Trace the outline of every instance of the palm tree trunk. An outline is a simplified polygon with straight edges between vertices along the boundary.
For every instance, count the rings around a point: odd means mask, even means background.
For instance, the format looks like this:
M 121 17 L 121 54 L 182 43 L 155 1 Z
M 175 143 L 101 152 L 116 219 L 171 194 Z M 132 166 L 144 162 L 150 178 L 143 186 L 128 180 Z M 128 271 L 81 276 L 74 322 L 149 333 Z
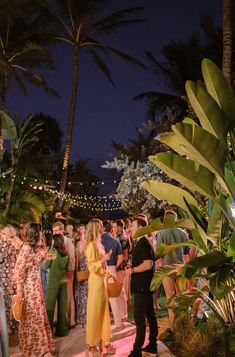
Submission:
M 72 84 L 70 104 L 67 130 L 66 139 L 66 144 L 64 153 L 62 170 L 59 191 L 58 208 L 61 208 L 63 203 L 63 195 L 65 191 L 69 162 L 72 143 L 72 138 L 74 122 L 76 110 L 77 103 L 78 85 L 78 47 L 74 47 L 73 50 L 73 73 Z
M 231 80 L 231 71 L 232 49 L 232 1 L 230 0 L 223 0 L 223 54 L 222 71 L 225 77 L 228 81 L 230 84 Z

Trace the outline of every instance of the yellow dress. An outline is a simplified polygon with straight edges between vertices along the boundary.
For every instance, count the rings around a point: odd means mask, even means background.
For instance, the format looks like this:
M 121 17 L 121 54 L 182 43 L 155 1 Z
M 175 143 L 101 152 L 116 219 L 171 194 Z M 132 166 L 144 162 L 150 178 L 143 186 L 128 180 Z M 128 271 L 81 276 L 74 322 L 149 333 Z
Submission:
M 86 249 L 86 255 L 88 268 L 90 272 L 88 283 L 88 291 L 87 314 L 86 337 L 86 342 L 88 346 L 93 346 L 101 340 L 103 344 L 109 343 L 111 335 L 110 325 L 109 304 L 107 295 L 104 283 L 104 270 L 100 261 L 103 256 L 99 253 L 95 244 L 91 242 L 88 245 Z

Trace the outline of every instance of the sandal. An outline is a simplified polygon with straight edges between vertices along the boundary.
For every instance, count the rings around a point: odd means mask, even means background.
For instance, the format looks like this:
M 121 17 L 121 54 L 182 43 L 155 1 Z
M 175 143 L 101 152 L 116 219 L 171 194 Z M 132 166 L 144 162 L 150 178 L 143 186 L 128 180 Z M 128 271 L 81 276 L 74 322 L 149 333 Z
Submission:
M 87 345 L 85 351 L 85 357 L 89 357 L 89 352 L 91 352 L 93 357 L 98 357 L 100 356 L 100 352 L 97 348 L 96 346 L 91 346 Z

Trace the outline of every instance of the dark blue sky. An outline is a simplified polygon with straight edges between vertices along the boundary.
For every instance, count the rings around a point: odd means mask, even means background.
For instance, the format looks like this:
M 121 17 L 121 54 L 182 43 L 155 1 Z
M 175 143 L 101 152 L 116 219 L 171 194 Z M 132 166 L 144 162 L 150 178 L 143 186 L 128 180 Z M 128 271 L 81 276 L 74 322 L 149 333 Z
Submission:
M 74 131 L 72 153 L 71 157 L 72 161 L 90 158 L 90 165 L 103 180 L 110 178 L 108 170 L 101 169 L 99 165 L 112 158 L 111 139 L 124 143 L 128 143 L 128 139 L 136 136 L 135 127 L 140 127 L 142 123 L 146 121 L 146 104 L 133 101 L 134 96 L 144 91 L 153 90 L 162 90 L 161 85 L 157 83 L 150 72 L 140 69 L 115 58 L 108 60 L 116 86 L 114 88 L 95 67 L 87 56 L 81 55 L 78 104 Z M 183 40 L 189 38 L 192 32 L 200 33 L 199 14 L 204 11 L 212 16 L 216 24 L 222 24 L 222 0 L 116 0 L 110 0 L 108 12 L 134 6 L 142 6 L 146 7 L 141 17 L 147 18 L 147 22 L 130 27 L 116 35 L 109 44 L 133 55 L 144 61 L 144 49 L 153 52 L 156 58 L 161 59 L 161 47 L 173 40 Z M 14 89 L 9 93 L 8 108 L 11 112 L 18 112 L 23 119 L 27 114 L 33 114 L 41 111 L 58 119 L 62 129 L 66 128 L 71 79 L 71 56 L 65 48 L 56 49 L 56 58 L 58 71 L 47 73 L 47 79 L 51 86 L 58 90 L 61 95 L 60 99 L 51 98 L 39 90 L 31 89 L 30 94 L 26 100 L 18 90 Z

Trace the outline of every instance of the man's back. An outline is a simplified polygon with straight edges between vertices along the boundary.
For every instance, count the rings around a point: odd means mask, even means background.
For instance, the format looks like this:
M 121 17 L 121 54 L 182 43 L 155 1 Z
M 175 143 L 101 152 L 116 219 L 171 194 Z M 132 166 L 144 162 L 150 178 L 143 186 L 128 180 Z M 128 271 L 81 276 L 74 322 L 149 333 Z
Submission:
M 173 229 L 168 229 L 160 231 L 157 235 L 157 247 L 162 243 L 166 245 L 170 245 L 175 244 L 182 243 L 186 242 L 188 238 L 185 232 L 181 229 L 175 228 L 171 228 Z M 183 263 L 184 261 L 185 248 L 183 247 L 174 250 L 163 258 L 163 265 L 167 265 L 177 263 Z
M 103 233 L 101 238 L 101 242 L 104 247 L 106 252 L 109 252 L 111 248 L 112 250 L 112 254 L 110 258 L 107 262 L 107 265 L 110 266 L 115 266 L 116 264 L 116 260 L 118 255 L 122 255 L 121 245 L 120 244 L 118 240 L 110 235 L 111 234 L 104 232 L 106 233 Z

